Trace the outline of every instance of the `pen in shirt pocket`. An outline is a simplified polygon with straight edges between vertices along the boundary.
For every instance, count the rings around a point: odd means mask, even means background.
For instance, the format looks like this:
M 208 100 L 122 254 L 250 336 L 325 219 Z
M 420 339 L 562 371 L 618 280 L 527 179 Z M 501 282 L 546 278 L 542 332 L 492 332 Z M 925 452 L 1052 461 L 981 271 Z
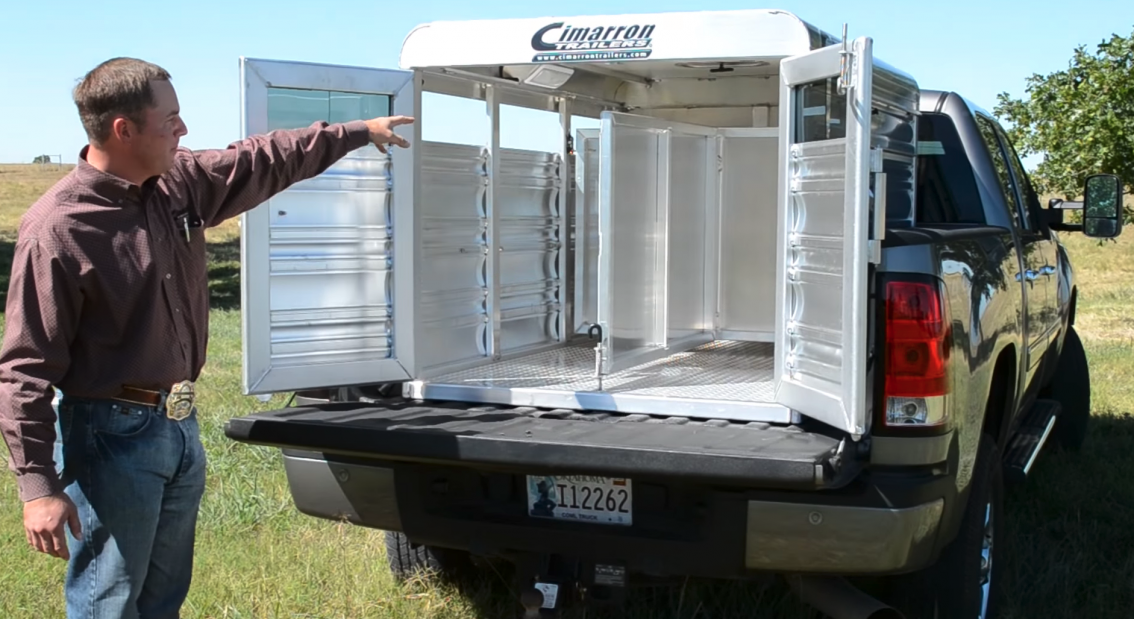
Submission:
M 178 221 L 179 225 L 185 232 L 185 237 L 187 242 L 191 242 L 190 229 L 203 227 L 203 220 L 190 211 L 186 211 L 174 215 L 175 220 Z

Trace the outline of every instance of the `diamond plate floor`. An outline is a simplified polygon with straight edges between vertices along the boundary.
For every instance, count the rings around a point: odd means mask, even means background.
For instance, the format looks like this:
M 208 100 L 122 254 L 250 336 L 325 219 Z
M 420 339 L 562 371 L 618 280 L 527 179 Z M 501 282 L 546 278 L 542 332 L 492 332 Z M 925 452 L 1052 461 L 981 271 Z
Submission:
M 604 392 L 645 396 L 749 402 L 771 402 L 774 395 L 774 348 L 772 343 L 731 341 L 717 341 L 655 361 L 640 365 L 606 376 L 603 381 Z M 582 340 L 561 348 L 436 377 L 425 382 L 435 385 L 451 385 L 468 387 L 542 389 L 561 391 L 596 391 L 599 384 L 594 377 L 595 359 L 592 341 Z

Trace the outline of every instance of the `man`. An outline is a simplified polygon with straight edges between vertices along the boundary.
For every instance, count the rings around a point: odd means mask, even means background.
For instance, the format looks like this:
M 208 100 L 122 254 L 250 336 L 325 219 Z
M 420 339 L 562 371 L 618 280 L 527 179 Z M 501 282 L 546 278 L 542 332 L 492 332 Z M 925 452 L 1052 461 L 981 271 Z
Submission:
M 73 96 L 90 143 L 81 152 L 77 167 L 33 204 L 22 220 L 14 254 L 0 367 L 0 428 L 11 455 L 10 466 L 17 478 L 28 542 L 41 552 L 69 561 L 65 587 L 69 617 L 176 618 L 190 586 L 196 517 L 205 482 L 205 456 L 200 440 L 193 388 L 206 358 L 208 298 L 204 229 L 253 208 L 295 182 L 318 175 L 350 151 L 372 143 L 385 153 L 387 144 L 410 146 L 391 129 L 414 119 L 391 117 L 337 124 L 318 123 L 307 128 L 252 137 L 218 150 L 192 152 L 177 145 L 186 131 L 168 72 L 145 61 L 118 57 L 95 67 L 76 88 Z M 55 386 L 63 393 L 57 419 L 52 406 Z

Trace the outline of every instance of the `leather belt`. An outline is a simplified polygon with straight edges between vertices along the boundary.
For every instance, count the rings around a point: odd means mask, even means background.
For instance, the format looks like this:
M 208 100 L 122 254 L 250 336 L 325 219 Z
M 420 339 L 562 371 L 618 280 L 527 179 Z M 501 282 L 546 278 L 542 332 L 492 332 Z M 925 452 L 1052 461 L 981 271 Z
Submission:
M 127 386 L 123 386 L 119 393 L 114 396 L 114 399 L 121 400 L 132 403 L 157 407 L 161 404 L 163 397 L 163 393 Z
M 148 390 L 130 386 L 123 386 L 114 398 L 126 402 L 159 408 L 164 408 L 165 415 L 171 419 L 179 421 L 184 419 L 192 414 L 195 404 L 195 384 L 191 381 L 182 381 L 173 385 L 168 392 Z

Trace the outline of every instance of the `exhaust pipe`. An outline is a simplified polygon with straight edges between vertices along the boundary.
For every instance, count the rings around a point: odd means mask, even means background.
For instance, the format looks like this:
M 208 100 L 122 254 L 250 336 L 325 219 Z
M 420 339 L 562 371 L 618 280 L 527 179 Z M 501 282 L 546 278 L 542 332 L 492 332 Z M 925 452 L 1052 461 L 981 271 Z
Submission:
M 841 577 L 828 577 L 793 575 L 786 577 L 787 582 L 800 600 L 834 619 L 905 619 L 902 613 L 855 587 Z

